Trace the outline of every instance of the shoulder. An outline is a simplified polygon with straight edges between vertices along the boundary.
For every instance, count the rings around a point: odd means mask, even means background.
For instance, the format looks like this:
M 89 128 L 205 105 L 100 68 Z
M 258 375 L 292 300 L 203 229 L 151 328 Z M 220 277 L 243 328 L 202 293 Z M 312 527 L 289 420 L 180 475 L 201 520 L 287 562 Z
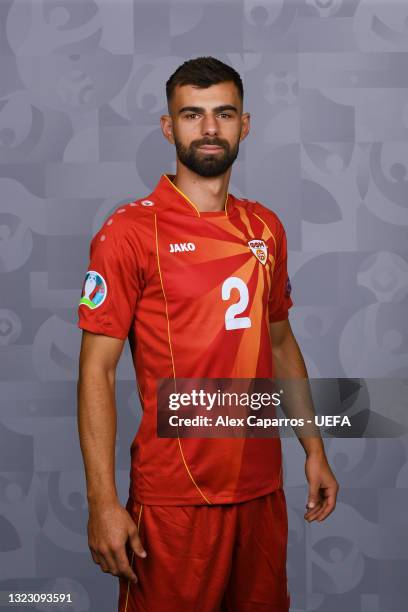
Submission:
M 264 204 L 256 200 L 251 200 L 246 198 L 236 199 L 236 205 L 245 209 L 248 215 L 253 215 L 261 219 L 273 234 L 280 234 L 285 231 L 282 223 L 276 212 Z
M 114 209 L 106 218 L 104 222 L 93 238 L 100 237 L 104 241 L 111 237 L 116 241 L 137 235 L 143 228 L 151 225 L 154 214 L 154 207 L 150 200 L 140 199 L 118 205 Z
M 282 233 L 284 230 L 283 225 L 277 213 L 270 208 L 263 204 L 255 200 L 254 207 L 254 212 L 260 216 L 268 226 L 272 232 Z
M 154 225 L 154 206 L 150 205 L 150 200 L 140 198 L 140 199 L 118 205 L 114 209 L 106 218 L 99 230 L 93 236 L 91 242 L 91 250 L 103 248 L 104 251 L 116 251 L 118 256 L 120 252 L 127 252 L 132 251 L 136 253 L 144 251 L 146 243 L 151 243 L 152 237 L 152 229 Z

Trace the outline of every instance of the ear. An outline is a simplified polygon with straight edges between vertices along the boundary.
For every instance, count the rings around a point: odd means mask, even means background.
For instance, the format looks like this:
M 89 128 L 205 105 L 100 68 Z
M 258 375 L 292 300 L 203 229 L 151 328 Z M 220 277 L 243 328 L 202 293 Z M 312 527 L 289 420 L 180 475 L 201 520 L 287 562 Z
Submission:
M 240 141 L 244 140 L 248 134 L 250 130 L 250 113 L 243 113 L 241 120 L 241 132 Z
M 174 144 L 173 132 L 172 119 L 170 115 L 161 115 L 160 120 L 162 132 L 165 138 L 172 144 Z

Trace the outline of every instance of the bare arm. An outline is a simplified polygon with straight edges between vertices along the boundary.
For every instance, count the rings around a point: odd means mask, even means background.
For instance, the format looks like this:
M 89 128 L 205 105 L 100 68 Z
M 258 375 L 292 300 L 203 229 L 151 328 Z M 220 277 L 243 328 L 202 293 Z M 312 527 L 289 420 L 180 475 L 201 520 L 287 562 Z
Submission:
M 308 437 L 299 436 L 299 440 L 305 451 L 307 458 L 305 468 L 306 475 L 309 485 L 309 492 L 307 506 L 308 510 L 304 518 L 310 522 L 316 519 L 322 521 L 334 510 L 339 486 L 328 464 L 323 442 L 320 436 Z M 281 321 L 270 323 L 270 331 L 275 374 L 276 379 L 304 379 L 308 377 L 306 366 L 298 344 L 294 336 L 288 319 Z
M 270 324 L 273 357 L 274 363 L 275 377 L 285 379 L 293 379 L 295 378 L 304 379 L 309 378 L 304 360 L 297 342 L 292 331 L 289 320 L 285 320 Z M 324 453 L 323 440 L 319 437 L 299 437 L 299 440 L 303 447 L 307 455 Z
M 123 348 L 124 342 L 115 338 L 94 334 L 84 330 L 82 340 L 79 367 L 78 394 L 78 426 L 80 441 L 84 462 L 87 486 L 88 502 L 90 506 L 118 501 L 114 475 L 115 465 L 116 419 L 115 394 L 115 374 L 117 363 Z
M 143 556 L 143 549 L 138 536 L 136 526 L 128 512 L 121 506 L 117 494 L 115 479 L 116 408 L 115 401 L 115 379 L 116 367 L 123 349 L 124 341 L 118 339 L 83 331 L 79 365 L 78 394 L 78 429 L 85 470 L 89 511 L 88 533 L 89 545 L 94 561 L 99 564 L 104 571 L 136 581 L 136 576 L 129 565 L 125 549 L 126 540 L 130 539 L 130 546 L 139 556 Z

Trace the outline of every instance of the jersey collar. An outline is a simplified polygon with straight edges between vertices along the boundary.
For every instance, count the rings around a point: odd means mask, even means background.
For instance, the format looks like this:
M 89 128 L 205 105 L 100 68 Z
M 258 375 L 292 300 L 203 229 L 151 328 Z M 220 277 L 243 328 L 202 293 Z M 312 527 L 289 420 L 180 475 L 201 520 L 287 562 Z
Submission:
M 187 195 L 182 192 L 173 182 L 175 175 L 168 173 L 163 173 L 154 191 L 154 195 L 165 202 L 169 202 L 170 201 L 175 204 L 178 211 L 192 216 L 205 218 L 212 217 L 227 218 L 231 215 L 233 208 L 233 197 L 229 192 L 227 195 L 224 210 L 220 211 L 200 211 L 197 206 L 193 201 L 189 199 Z

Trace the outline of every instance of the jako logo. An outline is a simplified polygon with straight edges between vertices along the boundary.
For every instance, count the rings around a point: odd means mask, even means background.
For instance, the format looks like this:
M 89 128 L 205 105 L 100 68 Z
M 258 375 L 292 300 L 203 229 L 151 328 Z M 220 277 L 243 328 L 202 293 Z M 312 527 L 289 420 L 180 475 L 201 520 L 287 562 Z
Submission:
M 190 242 L 186 242 L 188 243 L 170 243 L 169 245 L 170 249 L 169 249 L 171 253 L 178 252 L 194 251 L 196 247 L 194 243 Z

